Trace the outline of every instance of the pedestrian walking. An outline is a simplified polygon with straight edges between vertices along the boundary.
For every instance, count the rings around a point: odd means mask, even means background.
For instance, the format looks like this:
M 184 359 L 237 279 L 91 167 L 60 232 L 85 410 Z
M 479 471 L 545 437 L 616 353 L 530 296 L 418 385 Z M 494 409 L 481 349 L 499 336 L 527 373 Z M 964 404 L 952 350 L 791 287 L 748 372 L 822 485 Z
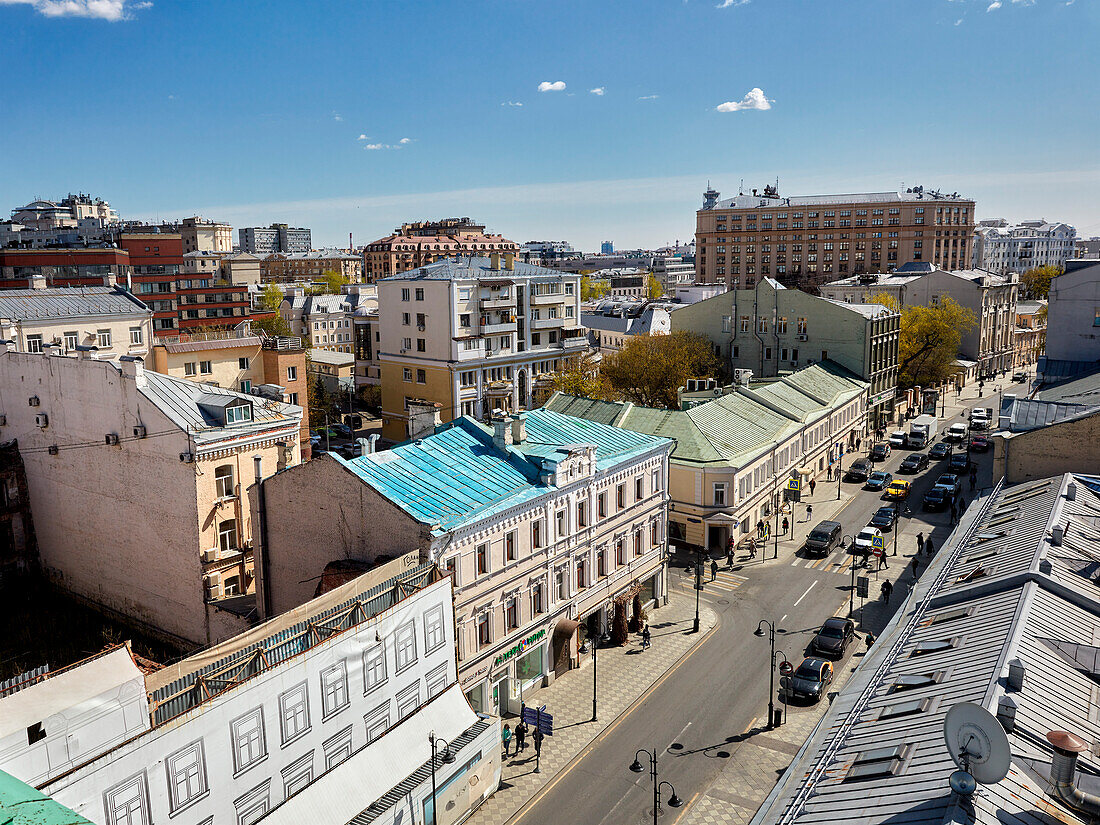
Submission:
M 855 445 L 856 451 L 859 451 L 861 444 L 861 438 L 857 438 L 855 442 Z
M 727 552 L 727 567 L 732 570 L 734 562 L 734 543 L 731 538 L 728 543 Z
M 512 732 L 509 725 L 505 724 L 502 731 L 503 754 L 506 758 L 509 754 L 510 745 L 512 738 Z
M 934 545 L 930 535 L 926 540 L 926 544 L 925 546 L 926 550 L 926 554 L 930 557 L 934 554 Z
M 918 566 L 919 562 L 919 556 L 914 555 L 911 560 L 910 564 L 911 572 L 915 579 L 917 575 Z
M 889 569 L 888 563 L 886 557 L 884 549 L 882 553 L 879 557 L 879 570 L 885 569 Z
M 718 569 L 718 565 L 716 560 L 712 560 L 711 569 L 711 580 L 712 582 L 716 580 Z
M 917 539 L 917 551 L 916 551 L 918 555 L 922 554 L 924 549 L 924 539 L 923 532 L 919 532 Z
M 815 492 L 816 486 L 816 480 L 812 477 L 809 482 L 810 492 L 812 496 Z
M 806 520 L 811 522 L 812 518 L 812 505 L 808 504 L 806 510 L 807 515 Z
M 651 632 L 647 623 L 642 630 L 642 649 L 643 651 L 649 648 L 651 644 Z
M 889 580 L 882 582 L 881 589 L 881 595 L 883 603 L 889 603 L 892 592 L 893 586 Z
M 521 721 L 517 724 L 515 730 L 516 750 L 517 756 L 520 751 L 525 750 L 526 744 L 525 742 L 528 729 L 526 724 L 523 720 L 521 715 Z
M 976 479 L 976 475 L 972 473 L 969 478 L 969 488 L 972 492 L 975 490 L 977 481 Z
M 790 526 L 788 518 L 785 515 L 782 521 L 782 528 L 784 536 L 788 531 Z
M 756 557 L 756 542 L 754 538 L 750 538 L 748 542 L 749 553 L 747 558 L 752 559 Z

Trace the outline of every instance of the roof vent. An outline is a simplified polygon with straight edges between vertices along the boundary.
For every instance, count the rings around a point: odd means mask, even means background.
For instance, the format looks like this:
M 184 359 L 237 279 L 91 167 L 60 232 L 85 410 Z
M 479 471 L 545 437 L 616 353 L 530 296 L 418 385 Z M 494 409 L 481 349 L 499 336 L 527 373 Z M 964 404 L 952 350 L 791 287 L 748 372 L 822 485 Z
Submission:
M 1006 732 L 1010 733 L 1014 731 L 1017 707 L 1017 703 L 1010 697 L 1006 696 L 1002 696 L 998 702 L 996 714 L 996 717 Z
M 1040 573 L 1044 575 L 1052 575 L 1052 563 L 1050 559 L 1044 558 L 1039 561 L 1038 569 Z
M 1076 500 L 1077 486 L 1075 482 L 1071 482 L 1067 485 L 1065 497 L 1068 501 L 1072 501 Z
M 1015 691 L 1022 690 L 1024 684 L 1026 673 L 1026 669 L 1023 661 L 1018 657 L 1011 660 L 1008 664 L 1008 672 L 1007 683 L 1009 688 Z
M 1050 773 L 1052 787 L 1051 793 L 1066 806 L 1073 810 L 1084 813 L 1091 818 L 1100 817 L 1100 797 L 1082 791 L 1075 786 L 1076 765 L 1078 754 L 1088 749 L 1087 743 L 1071 733 L 1055 730 L 1048 733 L 1046 737 L 1054 749 Z
M 1064 529 L 1062 525 L 1054 525 L 1052 528 L 1050 542 L 1053 546 L 1062 546 L 1064 534 Z

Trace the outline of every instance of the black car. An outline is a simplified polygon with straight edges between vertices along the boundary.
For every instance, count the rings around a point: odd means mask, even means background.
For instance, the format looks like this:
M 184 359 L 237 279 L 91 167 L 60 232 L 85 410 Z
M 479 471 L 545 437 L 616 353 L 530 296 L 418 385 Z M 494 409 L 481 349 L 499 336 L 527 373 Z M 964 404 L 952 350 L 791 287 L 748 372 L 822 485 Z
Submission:
M 879 508 L 868 524 L 881 530 L 891 530 L 896 522 L 896 512 L 894 507 L 887 506 Z
M 842 658 L 848 646 L 855 638 L 855 626 L 852 620 L 839 617 L 832 617 L 826 620 L 810 643 L 810 648 L 813 652 L 822 656 L 837 658 Z
M 873 461 L 882 461 L 887 459 L 891 452 L 891 448 L 889 444 L 885 442 L 881 442 L 874 445 L 871 450 L 870 456 Z
M 947 489 L 940 487 L 934 487 L 925 494 L 922 503 L 922 509 L 929 511 L 938 511 L 945 510 L 949 505 L 951 501 L 951 495 Z
M 804 697 L 813 702 L 820 700 L 828 684 L 833 680 L 833 666 L 826 660 L 814 656 L 803 660 L 789 680 L 788 690 L 795 697 Z
M 885 489 L 892 482 L 893 478 L 891 473 L 883 471 L 875 471 L 869 476 L 864 489 L 877 491 Z
M 928 455 L 923 453 L 911 453 L 900 463 L 899 472 L 915 473 L 928 467 L 929 462 Z
M 827 555 L 841 543 L 842 526 L 839 522 L 831 521 L 821 521 L 808 535 L 805 542 L 805 549 L 808 554 L 814 554 L 823 556 Z
M 845 474 L 845 480 L 856 482 L 865 482 L 872 470 L 872 463 L 867 459 L 860 458 L 853 462 Z
M 345 424 L 334 424 L 329 427 L 336 435 L 344 437 L 351 437 L 353 434 L 352 430 Z
M 952 454 L 949 461 L 948 469 L 953 472 L 958 473 L 967 471 L 969 467 L 969 456 L 964 452 Z
M 931 458 L 939 460 L 952 455 L 952 448 L 950 444 L 941 441 L 932 446 L 929 452 L 930 459 Z

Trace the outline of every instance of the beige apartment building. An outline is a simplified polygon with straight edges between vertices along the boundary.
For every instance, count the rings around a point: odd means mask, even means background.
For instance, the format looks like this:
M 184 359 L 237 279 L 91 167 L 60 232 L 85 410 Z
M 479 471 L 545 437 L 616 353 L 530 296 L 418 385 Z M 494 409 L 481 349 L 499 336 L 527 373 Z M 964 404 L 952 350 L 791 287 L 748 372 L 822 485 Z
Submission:
M 362 282 L 363 262 L 359 255 L 335 249 L 325 249 L 307 252 L 283 253 L 275 253 L 263 258 L 261 266 L 263 282 L 291 283 L 304 280 L 319 280 L 328 273 L 336 273 L 351 283 Z
M 202 251 L 230 253 L 233 249 L 232 226 L 195 216 L 183 219 L 177 227 L 183 243 L 183 253 Z
M 580 276 L 516 262 L 511 254 L 493 254 L 488 257 L 450 258 L 378 282 L 380 342 L 378 346 L 382 390 L 383 438 L 399 442 L 410 436 L 409 404 L 438 405 L 443 422 L 465 415 L 488 421 L 494 410 L 517 411 L 531 406 L 533 394 L 566 359 L 584 353 L 588 349 L 587 332 L 580 324 Z
M 84 350 L 77 357 L 13 352 L 0 355 L 0 385 L 6 389 L 0 404 L 0 439 L 16 442 L 25 467 L 31 511 L 43 569 L 57 586 L 105 612 L 182 646 L 213 643 L 249 628 L 254 611 L 252 516 L 241 496 L 251 482 L 254 458 L 259 455 L 267 466 L 285 468 L 300 463 L 299 430 L 302 412 L 298 407 L 144 370 L 142 359 L 123 355 L 118 362 L 98 360 Z
M 390 235 L 367 245 L 363 250 L 364 278 L 369 282 L 424 266 L 441 259 L 462 256 L 484 257 L 494 253 L 510 253 L 514 255 L 520 251 L 520 245 L 497 234 L 486 234 L 484 225 L 474 223 L 469 217 L 430 221 L 422 221 L 403 224 Z
M 279 613 L 307 601 L 328 562 L 371 564 L 412 553 L 439 566 L 453 577 L 459 681 L 473 708 L 487 714 L 518 713 L 525 695 L 577 666 L 580 637 L 608 631 L 621 643 L 629 627 L 637 629 L 644 610 L 658 610 L 666 595 L 665 552 L 666 486 L 670 441 L 538 409 L 485 427 L 465 416 L 416 441 L 347 461 L 330 454 L 264 480 L 262 489 L 268 515 L 264 581 L 271 589 L 270 608 Z
M 81 350 L 94 351 L 99 358 L 112 359 L 125 355 L 147 357 L 152 340 L 152 311 L 126 290 L 117 286 L 45 288 L 42 279 L 36 279 L 37 288 L 0 290 L 0 339 L 13 342 L 17 351 L 33 353 L 51 352 L 69 354 Z
M 898 192 L 779 197 L 778 187 L 766 186 L 763 191 L 722 200 L 718 191 L 707 188 L 702 209 L 697 211 L 695 279 L 700 282 L 724 282 L 731 288 L 753 286 L 760 277 L 772 277 L 787 286 L 814 285 L 854 273 L 888 271 L 910 261 L 928 262 L 951 270 L 970 266 L 972 237 L 975 225 L 975 201 L 918 187 Z

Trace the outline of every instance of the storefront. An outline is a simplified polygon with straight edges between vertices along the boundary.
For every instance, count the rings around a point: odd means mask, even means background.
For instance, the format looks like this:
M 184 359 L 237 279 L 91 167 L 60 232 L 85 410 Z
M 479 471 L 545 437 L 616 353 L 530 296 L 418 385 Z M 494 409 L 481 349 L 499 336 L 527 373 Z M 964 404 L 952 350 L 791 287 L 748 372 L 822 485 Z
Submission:
M 553 664 L 550 655 L 550 632 L 546 626 L 530 633 L 516 641 L 494 658 L 488 668 L 488 677 L 465 689 L 465 693 L 475 711 L 491 715 L 518 714 L 524 695 L 543 686 L 544 681 Z

